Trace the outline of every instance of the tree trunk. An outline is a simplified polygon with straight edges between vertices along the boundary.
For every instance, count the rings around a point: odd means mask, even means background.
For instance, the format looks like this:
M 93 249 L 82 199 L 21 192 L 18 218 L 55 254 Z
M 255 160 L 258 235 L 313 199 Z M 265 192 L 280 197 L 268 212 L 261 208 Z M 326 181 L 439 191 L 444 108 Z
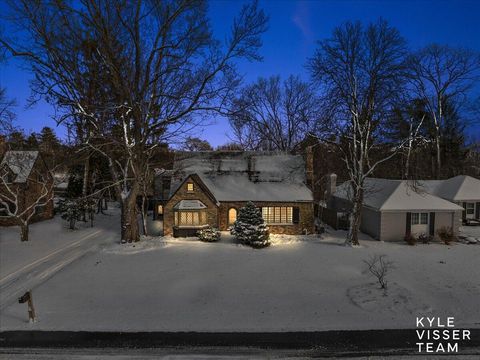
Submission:
M 355 189 L 354 191 L 353 206 L 352 211 L 349 218 L 349 229 L 345 243 L 345 245 L 355 246 L 359 245 L 358 234 L 360 229 L 361 215 L 363 199 L 363 189 Z
M 82 195 L 83 198 L 86 199 L 88 192 L 89 177 L 90 169 L 90 156 L 88 156 L 85 161 L 83 178 Z M 87 221 L 86 218 L 86 209 L 83 210 L 82 220 L 85 222 Z
M 138 217 L 137 206 L 136 201 L 138 193 L 138 185 L 133 185 L 128 196 L 122 199 L 121 229 L 121 242 L 124 243 L 138 242 L 140 238 L 138 222 Z
M 29 225 L 25 223 L 23 223 L 20 225 L 21 233 L 21 241 L 28 241 L 29 239 Z
M 435 141 L 436 151 L 436 166 L 435 177 L 436 179 L 440 179 L 441 161 L 441 156 L 440 141 L 440 137 L 437 133 Z
M 141 212 L 142 220 L 143 232 L 145 236 L 148 236 L 147 223 L 147 209 L 145 205 L 145 196 L 142 196 L 142 207 Z

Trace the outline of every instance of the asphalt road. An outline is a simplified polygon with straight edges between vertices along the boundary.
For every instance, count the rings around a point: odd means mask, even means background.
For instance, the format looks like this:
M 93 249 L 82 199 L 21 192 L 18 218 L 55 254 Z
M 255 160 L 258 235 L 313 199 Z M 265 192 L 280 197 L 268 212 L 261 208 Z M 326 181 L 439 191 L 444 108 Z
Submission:
M 298 357 L 302 358 L 317 357 L 337 357 L 386 356 L 398 356 L 426 356 L 425 352 L 419 355 L 416 344 L 417 340 L 415 329 L 391 329 L 389 330 L 370 330 L 303 332 L 237 333 L 173 332 L 80 332 L 58 331 L 8 331 L 0 333 L 0 354 L 13 355 L 12 349 L 20 349 L 17 354 L 20 359 L 41 358 L 43 352 L 49 352 L 61 359 L 64 354 L 84 356 L 88 359 L 104 358 L 121 359 L 124 354 L 134 359 L 133 355 L 148 359 L 152 356 L 168 358 L 172 356 L 222 356 L 243 356 L 249 358 L 269 358 Z M 462 359 L 469 355 L 480 359 L 480 329 L 471 329 L 471 341 L 458 341 L 458 353 L 447 354 L 447 358 L 460 354 Z
M 175 348 L 153 349 L 112 349 L 108 348 L 98 349 L 6 349 L 0 349 L 0 360 L 71 360 L 151 360 L 155 359 L 168 360 L 181 360 L 185 359 L 202 360 L 208 360 L 231 359 L 235 360 L 256 359 L 307 359 L 311 358 L 320 359 L 330 359 L 334 358 L 364 360 L 418 360 L 427 358 L 429 360 L 446 360 L 450 359 L 475 360 L 479 358 L 479 354 L 443 355 L 431 355 L 427 356 L 415 354 L 407 355 L 356 354 L 350 353 L 324 354 L 316 353 L 311 351 L 243 348 Z

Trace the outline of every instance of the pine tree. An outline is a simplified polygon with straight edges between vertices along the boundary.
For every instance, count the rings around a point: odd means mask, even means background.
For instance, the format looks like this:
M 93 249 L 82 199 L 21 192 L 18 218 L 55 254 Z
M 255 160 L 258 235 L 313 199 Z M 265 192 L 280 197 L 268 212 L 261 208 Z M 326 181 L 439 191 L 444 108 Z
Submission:
M 241 208 L 239 211 L 237 219 L 231 231 L 232 235 L 241 243 L 256 248 L 262 248 L 270 245 L 269 238 L 269 231 L 267 226 L 262 217 L 261 211 L 252 202 L 248 202 L 245 207 Z
M 75 225 L 82 213 L 82 209 L 80 203 L 75 200 L 61 200 L 58 205 L 58 210 L 61 214 L 61 218 L 68 221 L 70 230 L 75 230 Z

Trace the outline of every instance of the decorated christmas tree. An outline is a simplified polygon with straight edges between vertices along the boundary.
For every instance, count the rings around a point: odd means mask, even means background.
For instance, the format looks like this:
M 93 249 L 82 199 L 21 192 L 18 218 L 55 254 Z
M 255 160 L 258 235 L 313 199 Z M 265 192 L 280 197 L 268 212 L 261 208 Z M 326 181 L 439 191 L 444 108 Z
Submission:
M 243 244 L 256 248 L 261 248 L 269 246 L 269 233 L 268 228 L 262 217 L 261 211 L 252 202 L 248 202 L 245 207 L 241 208 L 239 211 L 237 219 L 231 231 L 232 235 L 234 235 L 237 240 Z

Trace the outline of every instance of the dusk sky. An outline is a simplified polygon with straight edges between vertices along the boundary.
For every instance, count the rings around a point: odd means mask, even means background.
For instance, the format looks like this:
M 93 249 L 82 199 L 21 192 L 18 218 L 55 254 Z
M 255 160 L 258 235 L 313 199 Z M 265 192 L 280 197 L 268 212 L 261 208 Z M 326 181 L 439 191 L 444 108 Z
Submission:
M 426 1 L 403 0 L 397 1 L 354 1 L 350 0 L 322 1 L 264 0 L 259 3 L 270 18 L 268 31 L 264 35 L 261 53 L 264 58 L 260 63 L 240 63 L 239 68 L 247 83 L 257 78 L 278 74 L 285 78 L 291 74 L 298 74 L 307 80 L 309 75 L 305 68 L 306 61 L 314 52 L 318 40 L 329 37 L 334 27 L 348 20 L 374 21 L 381 16 L 397 28 L 406 39 L 413 50 L 432 42 L 467 47 L 480 51 L 480 0 L 449 1 L 435 0 Z M 28 132 L 38 131 L 45 125 L 56 127 L 52 117 L 53 111 L 46 103 L 41 103 L 30 109 L 25 109 L 26 100 L 30 94 L 29 83 L 30 74 L 20 68 L 20 62 L 10 58 L 7 64 L 2 64 L 0 70 L 0 86 L 7 88 L 9 97 L 16 98 L 18 104 L 16 111 L 18 115 L 17 124 Z M 212 24 L 218 38 L 222 38 L 229 31 L 233 17 L 238 13 L 243 1 L 210 1 L 210 12 Z M 213 146 L 228 142 L 229 125 L 226 119 L 218 118 L 215 125 L 210 126 L 195 135 L 207 139 Z M 479 132 L 479 125 L 469 128 L 470 133 Z M 63 137 L 64 129 L 60 126 L 55 129 L 59 135 Z M 475 95 L 480 95 L 480 86 L 476 86 Z M 1 4 L 0 11 L 6 6 Z M 8 26 L 1 26 L 8 31 Z

